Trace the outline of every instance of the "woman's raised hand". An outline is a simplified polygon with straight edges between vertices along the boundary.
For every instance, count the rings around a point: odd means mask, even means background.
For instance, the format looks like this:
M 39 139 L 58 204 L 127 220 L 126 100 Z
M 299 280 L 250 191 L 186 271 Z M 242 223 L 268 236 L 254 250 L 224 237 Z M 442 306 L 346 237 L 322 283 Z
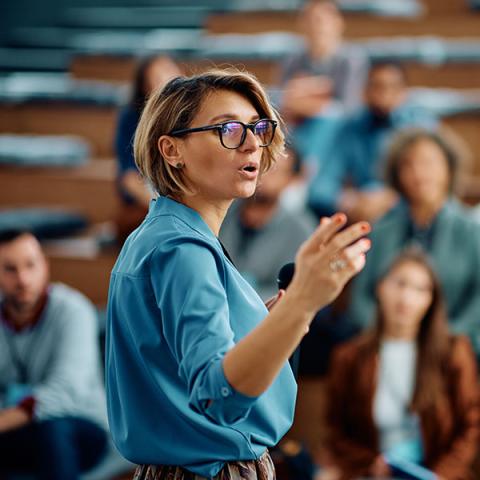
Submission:
M 367 222 L 359 222 L 340 231 L 346 224 L 347 220 L 345 214 L 339 213 L 329 218 L 323 218 L 315 231 L 302 245 L 297 254 L 295 264 L 295 272 L 289 290 L 290 295 L 295 297 L 300 306 L 308 312 L 314 313 L 333 301 L 340 293 L 348 281 L 365 266 L 365 254 L 371 246 L 370 240 L 363 237 L 370 232 L 371 228 Z

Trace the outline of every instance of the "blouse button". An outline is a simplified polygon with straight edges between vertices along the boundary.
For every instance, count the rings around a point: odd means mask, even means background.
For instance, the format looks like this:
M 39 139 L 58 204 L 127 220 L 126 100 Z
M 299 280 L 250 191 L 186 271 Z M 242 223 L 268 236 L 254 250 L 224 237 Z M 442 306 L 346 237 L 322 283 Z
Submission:
M 227 387 L 223 387 L 221 390 L 221 393 L 223 397 L 225 397 L 229 396 L 230 392 L 228 388 Z

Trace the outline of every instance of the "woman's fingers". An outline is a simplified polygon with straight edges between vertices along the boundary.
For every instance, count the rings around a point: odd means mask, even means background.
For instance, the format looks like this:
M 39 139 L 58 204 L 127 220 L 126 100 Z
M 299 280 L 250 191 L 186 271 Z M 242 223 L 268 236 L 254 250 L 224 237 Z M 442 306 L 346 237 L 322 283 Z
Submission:
M 316 253 L 321 245 L 328 243 L 341 228 L 346 224 L 347 218 L 343 213 L 338 213 L 330 217 L 323 217 L 321 220 L 319 225 L 310 237 L 306 241 L 303 245 L 302 250 Z
M 369 239 L 363 238 L 346 248 L 341 252 L 337 254 L 332 258 L 325 258 L 325 252 L 319 252 L 318 261 L 324 264 L 326 259 L 328 262 L 328 267 L 333 275 L 332 278 L 341 284 L 345 284 L 352 277 L 363 269 L 366 259 L 365 255 L 371 246 L 371 242 Z
M 359 222 L 355 224 L 338 233 L 331 239 L 323 253 L 332 257 L 342 251 L 347 247 L 361 238 L 368 234 L 371 230 L 369 223 L 365 222 Z
M 366 260 L 365 255 L 371 247 L 371 242 L 369 239 L 363 238 L 352 245 L 344 249 L 340 257 L 343 258 L 345 263 L 345 269 L 341 270 L 340 273 L 346 272 L 348 278 L 350 278 L 354 275 L 362 270 L 365 264 Z
M 266 308 L 270 311 L 280 299 L 284 296 L 285 292 L 285 290 L 284 289 L 280 289 L 277 295 L 274 296 L 267 300 L 265 303 Z

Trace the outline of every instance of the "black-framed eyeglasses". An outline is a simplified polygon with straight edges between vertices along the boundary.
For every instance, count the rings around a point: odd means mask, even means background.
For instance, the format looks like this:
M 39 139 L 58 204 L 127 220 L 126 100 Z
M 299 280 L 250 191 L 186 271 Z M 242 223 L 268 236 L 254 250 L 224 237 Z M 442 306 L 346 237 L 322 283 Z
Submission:
M 267 147 L 272 143 L 278 122 L 271 119 L 261 119 L 255 122 L 247 124 L 240 121 L 228 121 L 217 124 L 200 127 L 185 129 L 181 129 L 170 132 L 169 136 L 182 136 L 192 133 L 217 130 L 222 146 L 228 149 L 235 149 L 240 147 L 245 141 L 247 133 L 247 129 L 251 131 L 257 139 L 260 147 Z

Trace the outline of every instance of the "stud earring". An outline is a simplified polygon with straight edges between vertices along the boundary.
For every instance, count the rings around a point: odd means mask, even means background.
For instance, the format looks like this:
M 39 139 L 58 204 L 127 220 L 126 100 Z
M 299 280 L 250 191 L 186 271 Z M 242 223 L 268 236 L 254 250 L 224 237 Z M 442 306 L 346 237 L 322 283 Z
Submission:
M 174 166 L 178 169 L 182 169 L 184 167 L 184 163 L 180 162 L 179 162 Z

